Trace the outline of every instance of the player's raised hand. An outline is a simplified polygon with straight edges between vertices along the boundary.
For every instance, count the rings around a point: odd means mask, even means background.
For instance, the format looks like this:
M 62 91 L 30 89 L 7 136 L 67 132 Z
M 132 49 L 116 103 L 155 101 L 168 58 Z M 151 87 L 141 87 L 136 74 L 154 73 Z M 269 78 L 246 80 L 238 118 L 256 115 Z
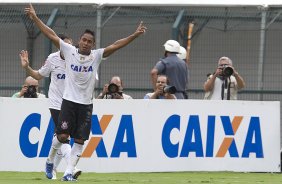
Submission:
M 25 12 L 29 17 L 32 21 L 34 18 L 35 16 L 36 18 L 36 13 L 34 8 L 33 8 L 32 4 L 28 4 L 30 5 L 24 9 Z
M 141 21 L 138 27 L 137 28 L 137 29 L 134 34 L 138 36 L 145 33 L 147 29 L 148 28 L 143 25 L 143 21 Z
M 21 60 L 21 64 L 23 68 L 27 68 L 29 65 L 28 52 L 24 50 L 22 50 L 19 55 Z

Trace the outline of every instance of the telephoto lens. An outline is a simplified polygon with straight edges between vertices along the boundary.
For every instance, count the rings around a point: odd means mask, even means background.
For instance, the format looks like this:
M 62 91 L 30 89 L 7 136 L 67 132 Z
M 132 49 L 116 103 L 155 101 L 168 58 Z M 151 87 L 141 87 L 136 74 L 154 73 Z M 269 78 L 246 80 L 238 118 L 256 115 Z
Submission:
M 119 92 L 119 88 L 116 84 L 112 83 L 110 85 L 109 83 L 108 90 L 108 91 L 110 94 Z
M 175 86 L 170 86 L 168 85 L 164 87 L 163 92 L 163 93 L 167 93 L 174 94 L 176 93 L 176 89 Z
M 232 67 L 228 66 L 225 66 L 222 71 L 223 76 L 228 77 L 229 77 L 233 74 L 233 70 Z

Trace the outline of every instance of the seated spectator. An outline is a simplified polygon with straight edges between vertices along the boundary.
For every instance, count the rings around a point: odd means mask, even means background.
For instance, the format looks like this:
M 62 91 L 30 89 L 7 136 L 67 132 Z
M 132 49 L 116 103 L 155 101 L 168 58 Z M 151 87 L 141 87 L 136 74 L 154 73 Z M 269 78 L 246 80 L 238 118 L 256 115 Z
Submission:
M 25 81 L 24 85 L 22 87 L 21 91 L 18 92 L 12 95 L 13 98 L 46 98 L 46 96 L 44 94 L 38 93 L 39 89 L 39 85 L 38 80 L 35 79 L 30 76 L 28 76 Z
M 144 99 L 177 99 L 175 95 L 173 94 L 177 91 L 176 90 L 174 86 L 169 86 L 169 80 L 167 76 L 165 75 L 158 75 L 157 78 L 155 90 L 153 93 L 147 93 L 144 97 Z
M 132 97 L 128 95 L 123 92 L 123 83 L 120 77 L 118 76 L 113 76 L 109 83 L 110 84 L 105 84 L 102 92 L 98 95 L 97 99 L 133 99 Z

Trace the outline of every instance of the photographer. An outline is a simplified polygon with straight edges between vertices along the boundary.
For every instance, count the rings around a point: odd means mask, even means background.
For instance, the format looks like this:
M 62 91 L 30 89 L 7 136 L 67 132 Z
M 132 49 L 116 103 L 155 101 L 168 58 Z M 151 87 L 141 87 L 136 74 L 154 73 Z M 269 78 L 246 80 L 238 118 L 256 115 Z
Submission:
M 132 97 L 124 93 L 123 92 L 123 85 L 122 81 L 119 76 L 115 76 L 110 80 L 109 84 L 105 84 L 102 92 L 98 95 L 97 99 L 133 99 Z
M 243 79 L 235 69 L 232 64 L 232 60 L 230 58 L 226 57 L 221 57 L 218 62 L 218 66 L 214 74 L 210 75 L 209 73 L 208 76 L 208 80 L 205 82 L 204 87 L 205 95 L 204 99 L 213 100 L 237 100 L 237 96 L 238 90 L 239 90 L 245 87 L 245 83 Z
M 37 92 L 39 91 L 38 89 L 39 83 L 38 85 L 38 80 L 35 79 L 30 76 L 28 76 L 25 81 L 24 85 L 22 87 L 21 91 L 14 94 L 13 95 L 12 97 L 15 98 L 45 98 L 47 97 L 43 94 Z
M 169 86 L 169 81 L 167 76 L 165 75 L 159 75 L 158 74 L 157 79 L 155 86 L 155 91 L 152 93 L 147 93 L 144 97 L 144 99 L 177 99 L 175 95 L 173 94 L 176 92 L 176 88 L 173 86 Z

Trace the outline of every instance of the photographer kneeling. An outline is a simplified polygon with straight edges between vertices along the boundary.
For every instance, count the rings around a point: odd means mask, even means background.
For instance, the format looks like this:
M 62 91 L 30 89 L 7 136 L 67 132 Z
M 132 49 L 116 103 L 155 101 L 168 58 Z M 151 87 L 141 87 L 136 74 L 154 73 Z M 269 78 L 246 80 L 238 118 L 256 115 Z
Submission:
M 22 87 L 21 91 L 18 92 L 12 95 L 14 96 L 11 97 L 16 98 L 46 98 L 46 96 L 44 94 L 38 93 L 39 85 L 38 80 L 35 79 L 30 76 L 28 76 L 25 80 L 25 82 L 23 86 Z
M 169 81 L 167 76 L 165 75 L 158 75 L 157 78 L 156 84 L 156 88 L 154 92 L 152 93 L 147 93 L 144 97 L 144 99 L 177 99 L 175 95 L 173 94 L 176 92 L 176 88 L 173 86 L 169 86 Z
M 115 76 L 110 80 L 109 84 L 105 84 L 103 90 L 98 96 L 96 99 L 133 99 L 132 97 L 124 93 L 123 92 L 123 85 L 122 81 L 119 76 Z

